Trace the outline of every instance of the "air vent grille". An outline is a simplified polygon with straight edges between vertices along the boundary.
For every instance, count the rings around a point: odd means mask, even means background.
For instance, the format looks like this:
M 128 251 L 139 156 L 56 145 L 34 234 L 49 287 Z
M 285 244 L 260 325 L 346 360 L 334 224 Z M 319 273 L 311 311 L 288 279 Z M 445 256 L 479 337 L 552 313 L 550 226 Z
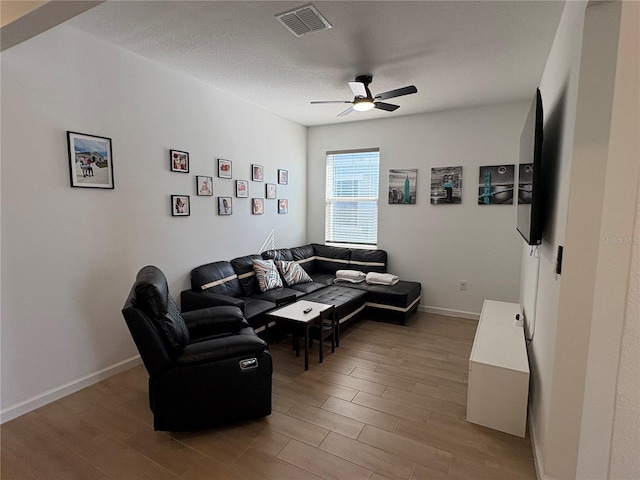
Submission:
M 328 29 L 332 27 L 328 22 L 312 4 L 309 4 L 275 16 L 289 31 L 291 31 L 295 36 L 299 37 L 308 33 Z

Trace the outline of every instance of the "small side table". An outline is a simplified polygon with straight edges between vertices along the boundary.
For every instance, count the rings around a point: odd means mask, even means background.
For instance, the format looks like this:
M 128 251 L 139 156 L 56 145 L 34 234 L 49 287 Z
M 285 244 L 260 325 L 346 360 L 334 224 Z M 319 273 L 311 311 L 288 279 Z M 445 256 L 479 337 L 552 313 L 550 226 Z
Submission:
M 267 326 L 270 320 L 277 321 L 283 321 L 291 323 L 297 328 L 305 328 L 304 359 L 305 371 L 308 370 L 308 349 L 310 329 L 312 325 L 317 324 L 322 332 L 322 314 L 325 310 L 332 309 L 333 305 L 319 303 L 302 300 L 300 300 L 267 313 Z M 322 334 L 319 343 L 319 360 L 322 364 L 323 356 Z M 333 311 L 332 326 L 335 331 L 335 310 Z M 296 344 L 296 354 L 299 355 L 299 350 Z M 306 314 L 304 310 L 308 310 Z

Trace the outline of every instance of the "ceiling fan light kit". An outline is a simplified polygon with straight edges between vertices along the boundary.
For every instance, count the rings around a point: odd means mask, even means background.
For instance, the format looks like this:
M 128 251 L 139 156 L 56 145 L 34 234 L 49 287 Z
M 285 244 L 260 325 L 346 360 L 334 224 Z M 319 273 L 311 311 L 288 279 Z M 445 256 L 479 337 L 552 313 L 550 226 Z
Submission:
M 348 82 L 354 96 L 353 101 L 312 101 L 311 104 L 348 103 L 353 105 L 336 116 L 345 116 L 349 114 L 354 110 L 363 112 L 368 111 L 374 108 L 390 112 L 397 110 L 401 106 L 382 102 L 381 100 L 417 93 L 417 88 L 413 85 L 394 90 L 389 91 L 373 96 L 367 86 L 372 82 L 372 75 L 358 75 L 354 82 Z

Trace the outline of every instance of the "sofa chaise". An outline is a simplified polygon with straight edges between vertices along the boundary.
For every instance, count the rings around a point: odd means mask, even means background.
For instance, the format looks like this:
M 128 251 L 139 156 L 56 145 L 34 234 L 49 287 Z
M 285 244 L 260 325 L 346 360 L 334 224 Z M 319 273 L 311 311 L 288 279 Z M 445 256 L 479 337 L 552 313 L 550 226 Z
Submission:
M 336 280 L 336 271 L 341 270 L 355 270 L 367 273 L 372 272 L 383 273 L 387 272 L 387 252 L 383 250 L 370 250 L 329 246 L 314 243 L 302 246 L 265 251 L 261 255 L 255 254 L 239 257 L 229 261 L 217 261 L 194 268 L 191 273 L 191 289 L 181 292 L 182 311 L 188 311 L 222 305 L 233 305 L 240 308 L 250 325 L 258 332 L 264 329 L 267 313 L 276 308 L 277 300 L 286 297 L 300 299 L 335 305 L 336 316 L 340 324 L 355 319 L 365 310 L 383 319 L 397 321 L 403 326 L 408 315 L 416 311 L 421 297 L 421 283 L 411 281 L 400 281 L 393 285 L 372 285 L 365 282 L 357 283 Z M 286 266 L 291 262 L 299 265 L 307 275 L 304 281 L 283 281 L 281 286 L 263 291 L 254 267 L 257 262 L 271 260 Z

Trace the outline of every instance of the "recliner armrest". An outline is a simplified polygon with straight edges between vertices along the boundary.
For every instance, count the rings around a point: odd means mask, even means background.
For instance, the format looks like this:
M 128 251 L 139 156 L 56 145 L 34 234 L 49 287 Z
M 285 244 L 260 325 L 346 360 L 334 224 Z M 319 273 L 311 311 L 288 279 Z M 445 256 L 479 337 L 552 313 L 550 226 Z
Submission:
M 231 335 L 220 338 L 216 338 L 193 343 L 185 346 L 177 359 L 178 365 L 189 365 L 193 364 L 220 360 L 230 358 L 257 355 L 267 350 L 267 346 L 266 342 L 253 333 L 252 335 Z
M 235 306 L 218 306 L 202 309 L 189 311 L 182 314 L 190 334 L 192 338 L 204 337 L 224 332 L 235 332 L 248 325 L 244 318 L 241 309 Z
M 181 308 L 183 312 L 185 312 L 217 306 L 235 306 L 239 308 L 244 312 L 244 300 L 229 296 L 206 291 L 198 292 L 191 290 L 186 290 L 181 293 Z

